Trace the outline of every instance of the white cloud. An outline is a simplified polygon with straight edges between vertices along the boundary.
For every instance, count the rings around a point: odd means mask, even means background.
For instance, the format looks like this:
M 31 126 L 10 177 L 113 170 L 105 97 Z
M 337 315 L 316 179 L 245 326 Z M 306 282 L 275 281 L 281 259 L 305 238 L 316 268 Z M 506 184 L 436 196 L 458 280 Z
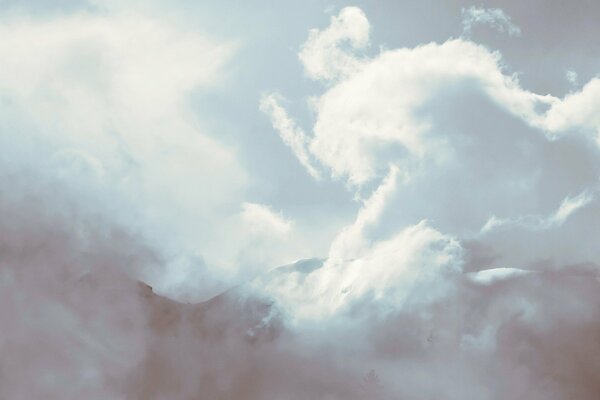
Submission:
M 329 262 L 340 263 L 358 257 L 370 243 L 367 234 L 367 230 L 371 227 L 375 226 L 381 219 L 389 202 L 389 198 L 393 195 L 397 188 L 398 180 L 398 168 L 392 167 L 386 177 L 377 189 L 373 193 L 370 198 L 365 201 L 362 208 L 358 212 L 356 219 L 353 224 L 343 228 L 333 241 L 330 247 L 328 257 Z
M 550 224 L 557 224 L 559 225 L 564 223 L 570 215 L 589 204 L 593 200 L 593 196 L 588 192 L 586 191 L 572 198 L 568 197 L 564 199 L 557 211 L 552 215 L 550 216 L 549 221 Z
M 274 268 L 304 257 L 311 252 L 310 239 L 305 237 L 306 233 L 298 227 L 297 221 L 287 217 L 280 211 L 274 211 L 271 206 L 259 203 L 241 202 L 237 212 L 229 216 L 223 217 L 213 231 L 212 236 L 206 243 L 207 250 L 202 253 L 218 255 L 221 271 L 231 282 L 238 283 L 251 279 Z M 192 293 L 194 288 L 189 288 Z
M 363 246 L 362 251 L 351 259 L 328 259 L 323 266 L 304 278 L 298 275 L 287 275 L 285 279 L 266 282 L 258 280 L 256 290 L 261 293 L 267 293 L 277 300 L 279 305 L 289 312 L 289 317 L 295 321 L 310 320 L 322 320 L 334 316 L 342 316 L 353 307 L 371 305 L 376 310 L 385 313 L 437 299 L 449 290 L 446 278 L 461 271 L 461 247 L 457 241 L 433 229 L 423 222 L 414 226 L 408 227 L 389 238 Z
M 321 31 L 314 29 L 309 32 L 309 37 L 302 47 L 299 57 L 304 66 L 307 76 L 314 79 L 326 81 L 335 81 L 343 78 L 359 69 L 362 63 L 360 59 L 344 49 L 342 45 L 347 44 L 353 49 L 360 49 L 368 46 L 370 26 L 365 14 L 358 7 L 346 7 L 341 10 L 338 16 L 332 16 L 329 27 Z
M 578 76 L 577 72 L 571 69 L 567 69 L 565 72 L 565 76 L 567 80 L 571 85 L 576 86 L 578 83 Z
M 543 121 L 542 127 L 554 135 L 559 136 L 573 130 L 578 130 L 589 134 L 596 139 L 600 144 L 600 117 L 596 111 L 600 105 L 600 79 L 594 77 L 578 91 L 570 93 L 564 97 L 561 101 L 555 102 L 548 111 Z
M 502 10 L 498 8 L 484 8 L 472 6 L 471 7 L 462 9 L 462 15 L 463 35 L 470 36 L 474 26 L 479 25 L 486 25 L 502 33 L 506 33 L 510 36 L 521 36 L 521 29 L 513 23 L 510 17 Z
M 447 154 L 446 141 L 438 135 L 430 135 L 431 122 L 417 114 L 440 93 L 447 91 L 454 85 L 473 84 L 501 107 L 532 125 L 548 129 L 546 117 L 536 111 L 541 107 L 551 107 L 560 101 L 554 97 L 535 94 L 521 88 L 516 77 L 505 74 L 500 55 L 465 39 L 451 40 L 441 44 L 433 43 L 416 47 L 383 51 L 372 59 L 355 55 L 352 51 L 339 47 L 340 41 L 349 40 L 355 48 L 367 45 L 369 38 L 368 21 L 362 12 L 355 8 L 345 8 L 337 17 L 333 17 L 329 27 L 322 31 L 312 30 L 299 54 L 307 75 L 317 80 L 322 80 L 335 84 L 321 96 L 314 99 L 313 103 L 316 115 L 312 138 L 298 130 L 282 108 L 271 98 L 263 101 L 263 111 L 277 112 L 278 118 L 272 117 L 274 126 L 312 175 L 314 171 L 306 147 L 315 158 L 330 169 L 334 176 L 346 177 L 351 184 L 361 185 L 380 175 L 392 161 L 399 165 L 403 174 L 409 174 L 426 160 L 444 159 Z
M 428 226 L 425 221 L 413 226 L 407 227 L 390 238 L 372 243 L 353 259 L 344 260 L 328 259 L 323 268 L 313 278 L 314 286 L 325 289 L 317 298 L 326 315 L 357 303 L 374 301 L 383 310 L 400 309 L 409 303 L 427 302 L 438 297 L 446 288 L 443 282 L 446 275 L 461 272 L 461 247 L 457 241 Z
M 280 214 L 275 213 L 267 206 L 260 204 L 244 202 L 242 205 L 241 217 L 243 222 L 250 231 L 257 235 L 271 237 L 279 237 L 288 235 L 290 233 L 292 226 L 292 222 L 286 219 Z
M 430 128 L 430 122 L 416 114 L 428 103 L 435 99 L 437 93 L 446 91 L 454 84 L 474 84 L 502 107 L 532 124 L 540 124 L 542 117 L 534 111 L 541 104 L 551 104 L 556 100 L 549 96 L 541 96 L 521 89 L 515 77 L 505 75 L 500 64 L 500 55 L 468 41 L 451 40 L 441 44 L 432 43 L 411 49 L 387 50 L 369 61 L 364 61 L 361 69 L 350 75 L 342 82 L 328 90 L 314 102 L 317 115 L 310 150 L 318 160 L 331 169 L 334 176 L 346 176 L 351 183 L 360 185 L 378 176 L 391 160 L 401 165 L 403 171 L 414 169 L 425 159 L 443 158 L 447 149 L 443 139 L 427 133 Z
M 491 217 L 482 228 L 480 232 L 485 233 L 503 226 L 517 226 L 522 228 L 535 230 L 548 229 L 560 226 L 565 223 L 568 217 L 594 200 L 591 192 L 585 191 L 572 198 L 568 197 L 564 199 L 557 210 L 551 214 L 545 217 L 535 215 L 521 216 L 514 218 L 499 218 L 495 216 Z
M 460 87 L 477 92 L 497 106 L 554 140 L 570 129 L 582 127 L 597 131 L 600 125 L 592 111 L 598 97 L 596 80 L 592 80 L 579 92 L 570 94 L 562 99 L 549 95 L 541 95 L 522 88 L 516 76 L 507 74 L 500 54 L 463 38 L 409 48 L 387 50 L 370 59 L 361 58 L 345 52 L 362 66 L 345 74 L 345 79 L 329 88 L 312 102 L 316 116 L 312 135 L 300 134 L 302 159 L 309 159 L 304 148 L 307 141 L 310 153 L 321 163 L 330 169 L 334 177 L 344 177 L 352 184 L 361 185 L 380 177 L 391 163 L 396 164 L 407 179 L 418 174 L 420 169 L 451 160 L 454 151 L 448 138 L 436 124 L 439 110 L 428 114 L 427 111 L 440 96 L 458 92 Z M 320 51 L 306 45 L 301 52 L 307 58 L 312 52 L 317 57 Z M 348 62 L 332 59 L 331 64 L 343 68 Z M 285 117 L 286 127 L 294 125 L 282 109 L 277 110 Z M 338 19 L 333 18 L 330 28 L 338 32 Z M 307 43 L 314 42 L 316 33 L 312 32 Z M 344 9 L 337 18 L 346 15 Z
M 533 272 L 516 268 L 494 268 L 492 269 L 487 269 L 472 273 L 467 273 L 468 279 L 479 284 L 488 285 L 517 277 L 525 276 Z
M 274 93 L 261 97 L 260 106 L 260 110 L 269 116 L 273 126 L 279 134 L 284 143 L 287 145 L 313 178 L 320 179 L 320 175 L 318 170 L 313 164 L 310 153 L 308 152 L 307 147 L 309 140 L 304 131 L 298 127 L 294 121 L 288 116 L 286 110 L 280 105 L 281 97 Z
M 425 221 L 405 228 L 384 239 L 371 237 L 372 231 L 377 228 L 392 196 L 397 189 L 397 170 L 393 167 L 386 178 L 359 211 L 355 221 L 341 230 L 330 246 L 328 257 L 323 266 L 304 279 L 299 280 L 297 275 L 288 275 L 285 279 L 267 283 L 266 289 L 264 281 L 258 281 L 259 290 L 265 290 L 276 298 L 291 314 L 292 318 L 302 320 L 306 318 L 319 320 L 346 311 L 353 306 L 375 302 L 379 310 L 385 312 L 401 308 L 407 304 L 426 302 L 437 298 L 449 288 L 443 282 L 445 276 L 460 272 L 462 264 L 462 249 L 457 241 L 429 227 Z

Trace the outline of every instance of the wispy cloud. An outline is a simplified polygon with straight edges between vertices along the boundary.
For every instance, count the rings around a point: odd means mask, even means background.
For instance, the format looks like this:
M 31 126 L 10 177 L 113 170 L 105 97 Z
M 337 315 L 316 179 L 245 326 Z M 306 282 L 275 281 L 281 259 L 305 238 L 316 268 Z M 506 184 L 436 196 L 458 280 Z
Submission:
M 285 144 L 290 147 L 293 153 L 298 159 L 312 177 L 316 179 L 320 179 L 320 173 L 313 164 L 312 158 L 308 150 L 308 146 L 310 142 L 308 137 L 303 130 L 299 128 L 296 124 L 287 114 L 286 110 L 280 105 L 281 97 L 275 93 L 271 93 L 262 97 L 260 104 L 260 110 L 270 117 L 273 126 L 279 134 Z
M 521 29 L 513 23 L 510 17 L 502 9 L 496 8 L 484 8 L 472 6 L 471 7 L 462 9 L 462 15 L 463 35 L 468 37 L 471 35 L 473 28 L 477 25 L 485 25 L 502 33 L 506 33 L 510 36 L 521 36 Z
M 514 218 L 500 218 L 493 216 L 488 220 L 481 230 L 482 234 L 503 226 L 509 225 L 521 227 L 525 229 L 540 230 L 559 226 L 565 223 L 572 214 L 591 203 L 594 199 L 590 191 L 585 191 L 574 197 L 569 197 L 565 198 L 557 210 L 549 215 L 545 217 L 531 215 Z

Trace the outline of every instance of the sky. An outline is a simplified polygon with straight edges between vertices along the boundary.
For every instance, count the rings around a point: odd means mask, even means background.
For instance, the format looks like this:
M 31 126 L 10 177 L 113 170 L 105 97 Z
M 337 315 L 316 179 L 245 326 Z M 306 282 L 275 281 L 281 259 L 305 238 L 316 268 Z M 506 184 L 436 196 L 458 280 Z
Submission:
M 590 0 L 558 1 L 328 1 L 55 0 L 0 0 L 0 303 L 0 383 L 0 397 L 10 399 L 398 399 L 597 399 L 600 393 L 599 249 L 600 95 L 599 3 Z

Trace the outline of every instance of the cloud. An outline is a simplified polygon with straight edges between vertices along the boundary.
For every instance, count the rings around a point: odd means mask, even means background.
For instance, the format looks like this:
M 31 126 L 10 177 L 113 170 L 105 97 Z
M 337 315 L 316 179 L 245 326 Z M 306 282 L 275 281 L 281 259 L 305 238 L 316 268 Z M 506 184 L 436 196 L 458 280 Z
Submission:
M 314 165 L 310 154 L 307 149 L 308 139 L 306 135 L 287 114 L 286 110 L 280 105 L 281 97 L 274 93 L 262 96 L 260 104 L 260 111 L 266 114 L 270 117 L 272 125 L 276 129 L 284 143 L 289 147 L 300 162 L 312 177 L 316 179 L 320 179 L 320 173 Z
M 533 216 L 522 216 L 515 219 L 503 219 L 492 216 L 481 229 L 482 233 L 507 225 L 515 225 L 523 228 L 536 230 L 552 228 L 564 224 L 571 214 L 593 201 L 593 196 L 586 191 L 572 198 L 566 197 L 556 211 L 547 217 Z
M 285 236 L 290 232 L 292 223 L 281 216 L 271 211 L 269 207 L 261 204 L 249 203 L 242 203 L 242 209 L 241 218 L 248 227 L 250 229 L 260 235 L 273 236 Z
M 114 209 L 116 219 L 135 230 L 143 231 L 146 239 L 172 256 L 158 275 L 145 277 L 159 290 L 166 291 L 172 281 L 188 282 L 188 289 L 181 288 L 174 296 L 193 293 L 197 296 L 206 298 L 224 288 L 223 283 L 246 273 L 243 262 L 230 260 L 229 254 L 238 254 L 242 249 L 252 259 L 252 248 L 242 241 L 227 241 L 227 237 L 245 229 L 241 220 L 237 225 L 223 223 L 237 215 L 252 180 L 239 160 L 236 148 L 219 140 L 219 133 L 199 128 L 199 116 L 191 107 L 189 96 L 218 86 L 227 73 L 228 63 L 235 53 L 236 46 L 231 42 L 219 42 L 198 31 L 138 10 L 134 19 L 126 8 L 101 12 L 76 12 L 53 15 L 48 18 L 31 18 L 17 13 L 0 21 L 0 60 L 4 66 L 0 74 L 0 91 L 9 106 L 2 112 L 6 122 L 2 125 L 7 150 L 1 160 L 23 170 L 40 168 L 84 192 L 101 193 L 112 200 L 105 205 Z M 7 136 L 9 132 L 23 132 L 18 135 Z
M 231 53 L 231 46 L 212 43 L 206 39 L 158 21 L 141 17 L 134 20 L 117 15 L 104 16 L 76 14 L 39 21 L 16 18 L 2 23 L 0 30 L 5 39 L 0 46 L 0 55 L 5 66 L 0 74 L 0 82 L 5 97 L 10 98 L 17 115 L 36 121 L 38 130 L 44 130 L 47 142 L 59 151 L 63 148 L 73 148 L 91 155 L 101 163 L 116 186 L 129 179 L 125 185 L 132 189 L 136 186 L 151 200 L 170 183 L 178 185 L 178 192 L 189 192 L 175 200 L 185 207 L 184 200 L 199 195 L 191 192 L 194 185 L 181 185 L 194 179 L 200 186 L 207 177 L 194 177 L 194 171 L 211 166 L 241 176 L 232 152 L 206 134 L 199 134 L 190 121 L 184 98 L 191 91 L 211 84 L 218 79 L 218 72 Z M 209 200 L 208 193 L 202 193 L 202 199 Z M 136 167 L 141 176 L 135 176 Z M 213 195 L 222 193 L 214 190 Z
M 243 264 L 244 275 L 239 280 L 244 281 L 266 272 L 275 267 L 302 257 L 306 247 L 296 228 L 294 221 L 284 217 L 282 213 L 275 212 L 268 206 L 261 204 L 244 202 L 240 213 L 233 220 L 237 237 L 238 246 L 233 263 Z
M 347 44 L 353 49 L 362 49 L 368 45 L 370 26 L 365 14 L 358 7 L 344 7 L 337 16 L 332 16 L 329 27 L 323 30 L 314 29 L 310 31 L 308 40 L 304 44 L 299 54 L 300 59 L 305 69 L 307 76 L 313 79 L 328 81 L 336 81 L 356 71 L 361 65 L 361 60 L 344 50 L 342 44 Z
M 378 186 L 391 166 L 396 169 L 398 190 L 393 194 L 379 231 L 388 232 L 427 220 L 435 229 L 462 240 L 481 240 L 501 252 L 503 261 L 522 266 L 549 255 L 556 256 L 559 249 L 550 246 L 568 231 L 569 256 L 560 258 L 574 263 L 591 260 L 597 253 L 575 238 L 589 229 L 596 217 L 596 209 L 590 206 L 576 215 L 578 220 L 566 225 L 567 208 L 552 216 L 553 209 L 571 193 L 591 193 L 597 185 L 598 160 L 596 139 L 599 130 L 592 112 L 596 99 L 596 79 L 592 80 L 579 91 L 562 97 L 535 93 L 522 87 L 516 74 L 510 74 L 502 55 L 464 38 L 403 48 L 384 50 L 370 58 L 359 57 L 347 50 L 346 56 L 354 57 L 360 66 L 324 86 L 323 93 L 310 99 L 315 121 L 311 132 L 304 136 L 310 153 L 335 179 L 344 180 L 357 196 Z M 514 232 L 520 224 L 512 224 L 512 235 L 498 232 L 491 236 L 479 237 L 481 228 L 487 223 L 491 215 L 502 215 L 505 221 L 529 221 L 548 230 L 548 244 L 539 243 L 538 233 Z M 544 218 L 527 216 L 550 215 L 547 222 L 535 222 Z
M 436 157 L 443 157 L 445 143 L 425 134 L 430 127 L 428 122 L 414 114 L 435 97 L 436 92 L 446 90 L 452 82 L 477 82 L 487 96 L 509 111 L 533 125 L 544 125 L 544 118 L 535 111 L 542 105 L 550 106 L 558 100 L 550 96 L 541 96 L 522 89 L 515 76 L 505 75 L 499 54 L 466 40 L 450 40 L 441 44 L 432 43 L 411 49 L 386 50 L 371 59 L 358 56 L 351 51 L 327 45 L 316 46 L 321 40 L 337 44 L 338 38 L 346 29 L 340 21 L 354 16 L 362 21 L 363 13 L 351 8 L 342 10 L 325 31 L 313 31 L 299 53 L 305 70 L 312 79 L 323 79 L 337 83 L 313 102 L 317 118 L 313 131 L 315 136 L 307 140 L 302 134 L 303 142 L 310 141 L 309 151 L 323 164 L 331 169 L 334 176 L 347 176 L 351 183 L 360 185 L 372 179 L 387 166 L 390 156 L 398 159 L 397 154 L 406 155 L 406 165 L 402 169 L 408 169 L 429 154 L 437 151 Z M 328 67 L 344 72 L 337 75 L 317 74 L 312 72 L 316 67 L 309 60 L 320 60 L 323 54 L 328 54 Z M 365 28 L 358 34 L 348 35 L 360 43 L 367 43 L 369 30 Z M 408 161 L 410 155 L 415 156 L 412 163 Z
M 513 278 L 525 275 L 533 272 L 516 268 L 493 268 L 483 270 L 473 273 L 468 274 L 469 278 L 475 282 L 481 284 L 487 285 L 495 283 L 504 280 L 509 280 Z
M 350 308 L 375 302 L 384 310 L 402 308 L 404 303 L 417 302 L 437 297 L 445 289 L 440 279 L 447 274 L 458 273 L 461 269 L 461 248 L 457 241 L 429 227 L 425 221 L 401 230 L 384 239 L 372 235 L 376 230 L 393 194 L 397 189 L 397 170 L 393 167 L 386 178 L 359 211 L 355 221 L 342 229 L 331 244 L 327 258 L 322 267 L 313 272 L 305 279 L 297 280 L 297 276 L 290 276 L 288 281 L 267 282 L 267 290 L 294 319 L 321 319 L 344 313 Z M 428 294 L 411 296 L 412 291 L 426 290 Z M 265 285 L 261 279 L 258 284 Z
M 594 140 L 598 141 L 600 136 L 600 120 L 594 111 L 595 107 L 600 103 L 600 79 L 593 78 L 583 86 L 580 91 L 569 93 L 559 102 L 557 102 L 548 110 L 544 120 L 543 127 L 555 135 L 563 135 L 573 131 L 578 131 L 591 136 Z
M 571 85 L 576 86 L 577 86 L 578 82 L 578 76 L 577 72 L 571 69 L 567 69 L 566 71 L 565 69 L 565 76 L 567 80 Z
M 497 30 L 501 33 L 506 33 L 510 36 L 521 36 L 521 29 L 513 23 L 510 17 L 502 10 L 498 8 L 483 8 L 472 6 L 471 7 L 462 9 L 462 16 L 463 34 L 468 37 L 471 35 L 473 27 L 477 25 L 487 25 L 492 28 Z

